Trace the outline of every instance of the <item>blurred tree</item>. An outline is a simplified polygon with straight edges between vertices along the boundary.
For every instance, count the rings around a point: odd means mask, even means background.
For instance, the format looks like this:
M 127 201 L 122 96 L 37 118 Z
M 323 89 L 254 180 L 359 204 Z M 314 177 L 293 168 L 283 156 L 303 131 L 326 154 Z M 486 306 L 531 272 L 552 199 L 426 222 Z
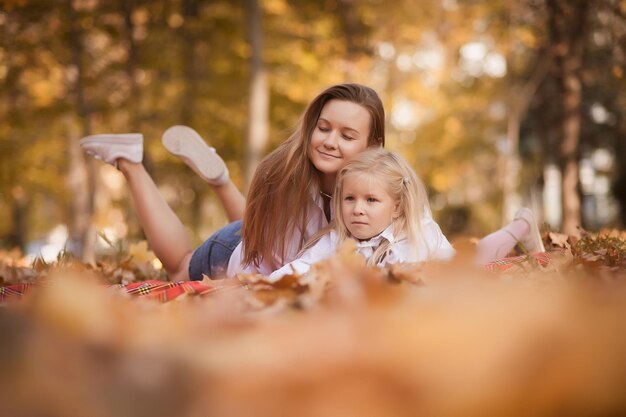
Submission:
M 563 215 L 562 230 L 566 233 L 574 234 L 581 223 L 581 206 L 579 192 L 579 149 L 581 126 L 582 96 L 582 83 L 583 59 L 585 51 L 585 38 L 587 33 L 588 13 L 592 2 L 585 0 L 547 0 L 549 30 L 553 51 L 556 61 L 555 76 L 561 89 L 562 101 L 558 104 L 562 109 L 562 118 L 560 122 L 560 143 L 558 148 L 559 164 L 562 175 L 562 205 Z
M 198 54 L 199 45 L 203 42 L 201 32 L 197 29 L 201 26 L 199 12 L 200 0 L 182 0 L 181 7 L 181 18 L 184 23 L 178 30 L 180 40 L 182 72 L 183 80 L 182 87 L 180 121 L 176 123 L 194 127 L 196 120 L 196 115 L 201 111 L 198 107 L 199 100 L 201 79 L 206 70 L 205 62 Z M 191 202 L 191 224 L 201 224 L 203 194 L 200 190 L 208 187 L 199 181 L 190 181 L 190 186 L 194 197 Z
M 268 143 L 269 125 L 269 89 L 263 54 L 264 38 L 262 24 L 262 10 L 257 0 L 246 0 L 246 21 L 248 41 L 250 48 L 250 79 L 248 113 L 248 122 L 245 172 L 246 184 L 245 188 L 247 189 L 252 179 L 253 175 L 265 152 Z
M 65 187 L 60 186 L 64 169 L 62 161 L 65 144 L 51 137 L 45 143 L 41 139 L 55 134 L 57 127 L 53 121 L 62 119 L 63 106 L 48 108 L 64 90 L 62 74 L 48 48 L 55 41 L 48 34 L 58 29 L 58 17 L 50 12 L 48 3 L 34 0 L 27 2 L 6 2 L 0 10 L 0 25 L 3 35 L 0 41 L 0 127 L 0 184 L 1 240 L 8 240 L 7 246 L 18 246 L 22 248 L 34 237 L 39 236 L 42 227 L 49 227 L 63 215 L 51 209 L 49 202 L 55 200 L 64 205 L 66 194 Z
M 525 119 L 523 128 L 525 139 L 522 144 L 527 156 L 540 160 L 548 167 L 545 186 L 547 192 L 546 197 L 554 191 L 563 190 L 563 178 L 554 190 L 552 166 L 559 167 L 560 151 L 564 144 L 564 121 L 567 115 L 576 115 L 580 118 L 578 139 L 573 158 L 578 166 L 580 159 L 584 162 L 576 170 L 575 185 L 572 190 L 578 200 L 578 213 L 586 215 L 574 223 L 593 229 L 607 225 L 613 211 L 611 199 L 597 194 L 602 177 L 610 176 L 619 170 L 621 155 L 618 151 L 620 138 L 618 121 L 624 113 L 624 106 L 619 104 L 619 98 L 624 92 L 624 81 L 621 69 L 624 65 L 623 39 L 626 26 L 620 11 L 619 1 L 609 0 L 596 0 L 588 4 L 586 14 L 586 26 L 580 29 L 574 21 L 569 23 L 571 31 L 581 32 L 580 47 L 584 49 L 577 74 L 580 88 L 580 107 L 572 113 L 565 113 L 564 100 L 563 55 L 560 64 L 555 60 L 546 79 L 533 99 L 529 116 Z M 591 157 L 597 149 L 614 150 L 616 159 L 614 168 L 597 168 L 590 166 Z M 545 201 L 548 214 L 558 208 L 559 213 L 552 213 L 551 224 L 559 228 L 563 215 L 560 203 L 566 199 L 561 195 L 556 202 L 551 197 Z M 567 55 L 562 44 L 547 30 L 545 44 L 552 50 Z M 581 184 L 578 172 L 586 171 L 585 184 Z M 546 13 L 545 20 L 549 26 L 554 20 Z M 580 196 L 581 192 L 585 203 L 581 206 Z M 570 14 L 570 20 L 576 17 L 577 12 Z M 570 3 L 568 7 L 574 7 L 576 3 Z
M 519 154 L 521 125 L 528 112 L 531 102 L 553 63 L 553 57 L 545 39 L 538 39 L 543 28 L 542 18 L 545 14 L 543 1 L 529 0 L 530 1 L 508 3 L 506 15 L 502 22 L 507 24 L 507 32 L 502 34 L 502 38 L 505 43 L 507 70 L 505 99 L 507 110 L 507 123 L 506 132 L 507 142 L 506 149 L 502 154 L 501 171 L 503 202 L 502 223 L 505 224 L 511 221 L 517 209 L 523 205 L 520 187 L 522 162 Z M 526 43 L 523 49 L 524 53 L 520 53 L 519 43 Z
M 450 212 L 450 226 L 459 229 L 458 219 L 466 219 L 473 235 L 499 226 L 518 199 L 507 200 L 516 191 L 523 195 L 538 183 L 542 165 L 561 146 L 572 162 L 595 146 L 616 150 L 616 169 L 605 174 L 624 177 L 624 14 L 626 6 L 622 0 L 595 0 L 586 7 L 581 1 L 545 0 L 503 1 L 399 0 L 391 6 L 382 0 L 340 0 L 321 3 L 309 0 L 273 0 L 242 2 L 223 0 L 102 0 L 50 2 L 43 0 L 4 1 L 0 6 L 0 173 L 0 237 L 3 246 L 36 240 L 57 223 L 75 223 L 71 234 L 76 237 L 80 217 L 69 212 L 90 211 L 83 173 L 70 188 L 63 178 L 72 169 L 82 169 L 76 139 L 87 133 L 139 131 L 145 135 L 145 162 L 167 200 L 200 240 L 226 221 L 208 187 L 161 147 L 158 138 L 169 125 L 185 123 L 193 127 L 225 157 L 235 182 L 242 186 L 252 170 L 244 160 L 257 158 L 287 137 L 304 107 L 325 86 L 350 80 L 370 85 L 381 93 L 387 113 L 387 147 L 403 152 L 430 186 L 436 213 Z M 97 162 L 102 184 L 95 195 L 98 213 L 92 219 L 98 228 L 125 222 L 117 207 L 126 206 L 126 222 L 135 216 L 120 176 Z M 270 144 L 250 147 L 245 139 L 266 129 Z M 566 132 L 570 139 L 578 129 L 578 142 L 561 141 Z M 587 20 L 587 26 L 578 27 L 575 19 Z M 561 108 L 566 96 L 570 113 Z M 138 236 L 133 225 L 128 238 Z M 567 161 L 567 173 L 575 172 Z
M 595 181 L 611 178 L 615 178 L 614 195 L 615 199 L 611 198 L 609 186 L 604 190 L 607 195 L 602 196 L 598 186 L 591 190 L 582 186 L 586 215 L 582 222 L 585 227 L 597 228 L 605 224 L 606 213 L 617 212 L 617 207 L 612 207 L 613 203 L 619 200 L 623 213 L 626 208 L 626 191 L 619 193 L 620 178 L 625 175 L 626 159 L 626 130 L 623 122 L 626 117 L 626 80 L 623 69 L 626 65 L 626 3 L 619 0 L 596 0 L 590 13 L 588 36 L 586 40 L 587 48 L 582 79 L 584 88 L 583 119 L 581 138 L 581 147 L 585 157 L 594 161 L 593 155 L 604 152 L 613 153 L 613 159 L 605 166 L 594 165 Z M 626 225 L 626 218 L 622 218 L 622 225 Z
M 140 89 L 136 79 L 139 77 L 139 51 L 136 39 L 136 34 L 138 30 L 134 16 L 137 10 L 137 0 L 119 0 L 123 15 L 125 34 L 124 32 L 127 48 L 126 71 L 129 84 L 129 90 L 127 106 L 131 115 L 131 118 L 128 124 L 130 132 L 141 132 L 141 126 L 139 114 L 140 100 Z
M 2 202 L 9 205 L 8 209 L 10 221 L 4 244 L 10 248 L 16 247 L 24 249 L 28 226 L 26 217 L 27 193 L 11 162 L 19 153 L 19 139 L 18 128 L 24 125 L 25 120 L 18 108 L 20 97 L 18 80 L 23 69 L 16 61 L 21 54 L 16 32 L 20 29 L 20 23 L 16 20 L 14 12 L 8 11 L 4 16 L 2 42 L 3 60 L 7 66 L 1 91 L 3 99 L 1 104 L 3 120 L 11 122 L 15 128 L 9 129 L 5 121 L 2 127 L 0 162 L 1 183 L 0 194 Z
M 67 184 L 72 193 L 69 209 L 69 249 L 86 262 L 93 262 L 95 258 L 95 240 L 96 234 L 91 222 L 94 210 L 94 198 L 96 190 L 95 168 L 93 158 L 87 160 L 79 146 L 78 139 L 91 134 L 91 110 L 86 100 L 85 91 L 85 78 L 83 36 L 79 25 L 82 20 L 75 9 L 74 0 L 65 0 L 66 18 L 68 23 L 67 42 L 71 50 L 71 67 L 76 72 L 71 90 L 74 101 L 75 110 L 80 126 L 80 131 L 77 138 L 70 129 L 68 136 L 69 162 Z

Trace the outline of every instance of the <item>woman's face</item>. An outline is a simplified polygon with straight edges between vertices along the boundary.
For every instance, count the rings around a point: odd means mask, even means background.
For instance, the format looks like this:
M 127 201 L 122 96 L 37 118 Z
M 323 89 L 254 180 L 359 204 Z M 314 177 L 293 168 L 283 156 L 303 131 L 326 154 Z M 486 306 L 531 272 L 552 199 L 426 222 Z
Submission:
M 361 105 L 348 101 L 333 99 L 326 103 L 321 112 L 310 141 L 309 150 L 310 159 L 313 164 L 320 172 L 322 176 L 322 182 L 334 184 L 336 174 L 352 159 L 359 153 L 367 148 L 370 131 L 371 119 L 369 112 Z

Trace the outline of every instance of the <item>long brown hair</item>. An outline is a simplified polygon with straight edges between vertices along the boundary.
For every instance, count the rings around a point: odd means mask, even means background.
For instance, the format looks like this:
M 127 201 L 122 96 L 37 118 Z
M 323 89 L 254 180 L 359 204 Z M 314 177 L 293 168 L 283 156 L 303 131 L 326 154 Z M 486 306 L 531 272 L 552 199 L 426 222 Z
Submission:
M 243 249 L 243 264 L 259 266 L 263 261 L 275 270 L 289 260 L 285 259 L 286 251 L 292 236 L 297 232 L 301 232 L 301 240 L 298 245 L 298 249 L 302 248 L 307 238 L 306 231 L 311 190 L 320 185 L 320 173 L 310 161 L 309 144 L 321 112 L 327 102 L 334 99 L 352 102 L 365 108 L 370 114 L 370 133 L 368 139 L 368 147 L 385 145 L 384 108 L 378 94 L 371 88 L 358 84 L 340 84 L 328 88 L 321 93 L 310 103 L 300 120 L 294 133 L 260 163 L 253 177 L 248 194 L 242 229 Z

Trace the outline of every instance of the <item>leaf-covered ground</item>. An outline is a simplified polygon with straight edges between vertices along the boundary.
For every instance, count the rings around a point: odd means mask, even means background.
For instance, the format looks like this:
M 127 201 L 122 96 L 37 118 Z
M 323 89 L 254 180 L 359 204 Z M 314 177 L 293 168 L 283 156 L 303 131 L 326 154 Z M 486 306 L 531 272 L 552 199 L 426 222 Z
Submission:
M 580 239 L 554 234 L 545 236 L 552 250 L 560 248 L 545 268 L 530 256 L 503 272 L 488 271 L 471 263 L 471 247 L 459 242 L 460 255 L 448 264 L 408 265 L 387 270 L 367 269 L 349 247 L 342 247 L 337 256 L 317 266 L 309 277 L 289 277 L 273 286 L 258 276 L 241 277 L 241 286 L 206 296 L 186 296 L 164 303 L 129 295 L 110 285 L 146 279 L 164 279 L 145 247 L 122 251 L 94 266 L 85 265 L 64 254 L 56 264 L 22 265 L 19 257 L 4 253 L 0 274 L 4 283 L 37 282 L 36 288 L 21 299 L 5 303 L 0 310 L 0 415 L 5 416 L 320 416 L 586 416 L 626 414 L 626 320 L 626 234 L 615 231 L 595 235 L 585 234 Z

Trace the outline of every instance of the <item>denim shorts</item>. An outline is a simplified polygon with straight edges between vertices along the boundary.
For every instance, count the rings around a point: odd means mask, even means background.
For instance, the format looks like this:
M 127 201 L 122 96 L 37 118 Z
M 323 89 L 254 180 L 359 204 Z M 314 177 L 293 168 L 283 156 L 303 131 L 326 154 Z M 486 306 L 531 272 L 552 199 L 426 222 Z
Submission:
M 202 280 L 203 274 L 213 279 L 225 278 L 229 261 L 232 254 L 241 241 L 241 232 L 242 221 L 236 221 L 226 226 L 219 230 L 207 239 L 201 246 L 196 249 L 192 255 L 189 266 L 189 275 L 191 280 Z

